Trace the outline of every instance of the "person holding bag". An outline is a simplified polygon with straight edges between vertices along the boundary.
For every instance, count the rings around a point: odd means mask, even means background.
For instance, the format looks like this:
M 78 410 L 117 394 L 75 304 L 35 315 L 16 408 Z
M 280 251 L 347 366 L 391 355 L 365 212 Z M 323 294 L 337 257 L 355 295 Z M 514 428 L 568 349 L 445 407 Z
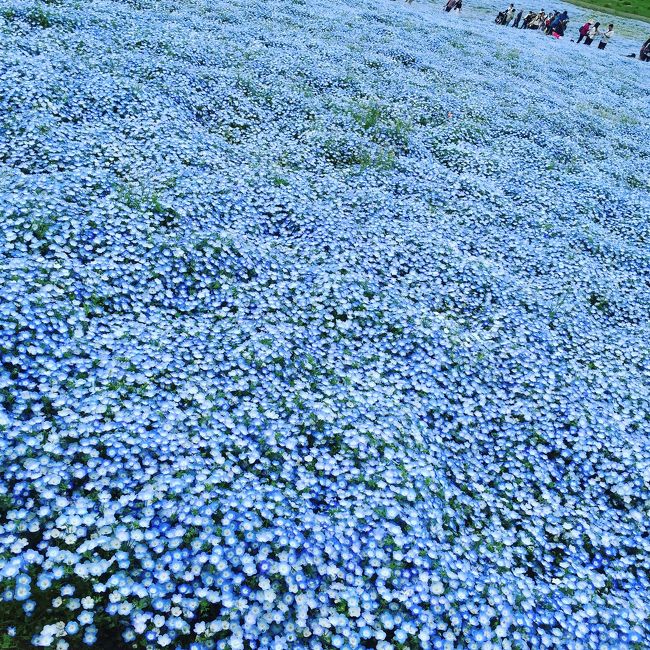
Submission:
M 577 39 L 577 43 L 580 43 L 587 35 L 592 25 L 591 21 L 589 21 L 583 25 L 579 30 L 579 38 Z
M 599 29 L 600 23 L 596 22 L 588 31 L 584 41 L 584 45 L 590 46 L 593 41 L 600 33 Z

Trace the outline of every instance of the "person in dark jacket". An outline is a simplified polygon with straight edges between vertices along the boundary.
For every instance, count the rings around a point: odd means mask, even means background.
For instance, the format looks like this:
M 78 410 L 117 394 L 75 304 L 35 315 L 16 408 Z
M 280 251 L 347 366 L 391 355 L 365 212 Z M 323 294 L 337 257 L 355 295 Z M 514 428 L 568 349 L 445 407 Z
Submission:
M 546 17 L 541 26 L 542 32 L 550 34 L 550 28 L 551 24 L 559 13 L 560 12 L 554 11 Z
M 520 10 L 515 19 L 512 26 L 514 27 L 512 28 L 518 28 L 521 18 L 522 18 L 523 10 Z
M 550 22 L 548 25 L 546 32 L 547 35 L 550 35 L 557 31 L 557 29 L 562 22 L 568 19 L 568 11 L 563 11 L 562 13 L 558 13 Z
M 506 10 L 498 13 L 494 23 L 507 26 L 513 18 L 516 11 L 514 5 L 511 3 Z
M 560 22 L 558 26 L 555 29 L 555 30 L 554 34 L 561 37 L 564 37 L 565 31 L 569 22 L 568 19 Z
M 529 11 L 529 12 L 525 17 L 522 24 L 521 28 L 523 29 L 527 29 L 529 24 L 534 17 L 535 19 L 536 13 L 532 11 Z
M 647 62 L 650 61 L 650 38 L 648 38 L 641 47 L 639 56 L 639 60 Z

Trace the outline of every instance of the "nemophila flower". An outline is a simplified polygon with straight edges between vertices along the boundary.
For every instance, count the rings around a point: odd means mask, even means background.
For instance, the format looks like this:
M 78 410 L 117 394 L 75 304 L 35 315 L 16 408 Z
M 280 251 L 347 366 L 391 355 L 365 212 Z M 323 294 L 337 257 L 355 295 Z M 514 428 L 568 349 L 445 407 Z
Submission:
M 96 629 L 91 626 L 84 630 L 83 641 L 86 645 L 92 646 L 96 642 L 97 638 L 97 633 Z
M 30 597 L 31 591 L 28 586 L 18 585 L 15 590 L 14 595 L 15 600 L 23 601 Z
M 79 629 L 79 624 L 75 621 L 70 621 L 66 624 L 65 629 L 66 633 L 72 635 L 76 634 L 76 633 Z

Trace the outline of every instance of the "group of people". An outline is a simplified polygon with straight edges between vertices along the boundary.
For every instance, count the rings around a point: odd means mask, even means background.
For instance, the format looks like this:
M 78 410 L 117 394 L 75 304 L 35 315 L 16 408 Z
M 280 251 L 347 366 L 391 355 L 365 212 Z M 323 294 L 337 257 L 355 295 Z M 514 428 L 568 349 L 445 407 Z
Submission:
M 517 13 L 514 4 L 510 4 L 506 10 L 498 13 L 494 23 L 509 26 L 511 22 L 513 28 L 542 30 L 545 34 L 558 38 L 563 37 L 569 22 L 568 11 L 556 11 L 546 14 L 543 8 L 538 12 L 529 11 L 524 18 L 522 9 Z M 612 37 L 614 26 L 610 23 L 608 28 L 601 31 L 601 26 L 599 22 L 590 20 L 580 28 L 579 33 L 578 43 L 584 42 L 585 45 L 590 45 L 596 38 L 600 38 L 598 49 L 604 49 Z
M 600 36 L 600 41 L 598 45 L 598 49 L 604 49 L 611 38 L 613 31 L 613 24 L 609 24 L 607 30 L 600 31 L 601 24 L 598 22 L 590 20 L 579 29 L 579 36 L 577 40 L 577 44 L 584 40 L 584 45 L 591 45 L 594 39 Z
M 562 37 L 569 21 L 568 14 L 565 10 L 562 12 L 556 11 L 546 15 L 544 9 L 538 12 L 529 11 L 524 18 L 522 9 L 517 13 L 513 3 L 506 10 L 498 13 L 494 23 L 506 26 L 510 26 L 511 21 L 513 28 L 542 30 L 549 35 L 556 34 Z
M 512 2 L 506 10 L 498 13 L 494 23 L 509 27 L 512 22 L 512 27 L 522 29 L 531 29 L 544 31 L 545 34 L 559 38 L 564 36 L 569 20 L 567 11 L 554 11 L 547 15 L 543 8 L 538 12 L 529 11 L 525 17 L 523 10 L 517 11 Z M 606 29 L 601 29 L 601 23 L 594 20 L 588 20 L 578 31 L 577 43 L 583 43 L 588 46 L 592 44 L 594 40 L 599 39 L 598 49 L 605 49 L 612 37 L 614 28 L 614 24 L 609 24 Z M 455 11 L 461 13 L 463 0 L 445 0 L 444 11 L 448 12 Z M 650 62 L 650 38 L 648 38 L 641 47 L 638 57 L 640 61 Z M 636 53 L 627 56 L 631 58 L 636 58 Z M 407 5 L 414 0 L 406 0 Z

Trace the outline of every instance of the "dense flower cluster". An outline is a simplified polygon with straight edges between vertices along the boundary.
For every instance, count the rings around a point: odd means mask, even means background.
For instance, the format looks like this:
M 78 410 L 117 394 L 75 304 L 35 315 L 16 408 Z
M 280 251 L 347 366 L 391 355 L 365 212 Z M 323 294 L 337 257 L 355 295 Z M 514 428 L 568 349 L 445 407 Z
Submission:
M 490 25 L 496 4 L 450 16 L 435 6 L 364 0 L 50 0 L 6 0 L 0 12 L 0 466 L 0 632 L 9 646 L 215 649 L 268 648 L 642 648 L 650 639 L 650 308 L 649 85 L 636 63 L 616 55 L 634 44 L 620 37 L 604 61 L 601 52 Z

